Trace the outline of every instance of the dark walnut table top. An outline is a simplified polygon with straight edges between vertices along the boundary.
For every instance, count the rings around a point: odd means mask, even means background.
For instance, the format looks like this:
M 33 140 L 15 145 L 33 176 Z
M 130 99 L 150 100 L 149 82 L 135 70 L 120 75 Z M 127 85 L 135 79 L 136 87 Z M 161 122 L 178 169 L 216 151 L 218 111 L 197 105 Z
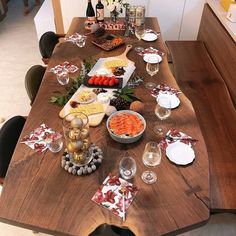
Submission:
M 97 128 L 91 128 L 91 140 L 102 147 L 104 154 L 104 161 L 97 171 L 90 175 L 81 177 L 71 175 L 60 167 L 60 159 L 63 151 L 57 154 L 47 151 L 42 154 L 36 153 L 26 145 L 18 143 L 9 168 L 0 200 L 0 219 L 5 222 L 57 235 L 75 235 L 85 236 L 92 232 L 100 225 L 105 223 L 121 227 L 128 228 L 137 236 L 154 236 L 171 233 L 175 233 L 195 227 L 207 221 L 209 216 L 209 170 L 207 150 L 191 102 L 182 94 L 178 95 L 182 104 L 176 109 L 172 110 L 172 114 L 164 123 L 166 128 L 175 128 L 186 133 L 199 140 L 194 147 L 196 158 L 192 164 L 185 167 L 174 165 L 167 159 L 163 151 L 162 156 L 162 162 L 155 170 L 159 179 L 154 185 L 147 185 L 141 181 L 141 173 L 147 169 L 143 164 L 141 158 L 146 142 L 158 140 L 153 132 L 153 126 L 160 122 L 154 113 L 155 99 L 151 97 L 146 87 L 142 85 L 136 88 L 135 93 L 147 104 L 143 115 L 147 122 L 147 128 L 142 139 L 135 143 L 126 145 L 117 143 L 110 138 L 105 126 L 106 117 Z M 126 222 L 90 200 L 109 172 L 118 174 L 118 164 L 124 152 L 128 152 L 137 161 L 137 172 L 133 182 L 140 190 L 128 210 Z M 57 90 L 64 91 L 64 87 L 57 82 L 55 75 L 46 72 L 39 91 L 24 128 L 20 139 L 38 126 L 43 123 L 56 130 L 62 132 L 61 120 L 58 115 L 61 108 L 49 102 L 49 98 L 53 95 L 53 91 Z M 80 61 L 90 56 L 97 58 L 120 54 L 124 51 L 125 45 L 107 53 L 91 43 L 93 36 L 89 35 L 85 48 L 79 48 L 71 43 L 63 43 L 57 46 L 48 66 L 47 71 L 52 67 L 67 60 L 72 63 L 80 66 Z M 137 74 L 145 77 L 145 82 L 152 81 L 159 83 L 166 83 L 174 87 L 179 88 L 169 69 L 166 56 L 164 56 L 159 73 L 151 79 L 146 73 L 144 60 L 132 49 L 128 55 L 129 59 L 135 62 Z M 127 39 L 127 44 L 140 45 L 145 47 L 152 46 L 166 52 L 162 39 L 150 43 L 138 40 L 133 36 Z M 83 33 L 87 32 L 83 27 L 84 18 L 74 18 L 69 31 L 68 35 L 76 32 Z M 159 27 L 156 18 L 147 18 L 146 23 L 149 28 L 159 31 Z

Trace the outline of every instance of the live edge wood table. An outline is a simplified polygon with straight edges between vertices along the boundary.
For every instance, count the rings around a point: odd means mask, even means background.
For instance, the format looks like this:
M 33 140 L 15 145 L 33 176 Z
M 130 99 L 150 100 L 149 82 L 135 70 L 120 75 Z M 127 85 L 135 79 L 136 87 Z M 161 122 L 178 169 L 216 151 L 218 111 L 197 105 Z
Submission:
M 159 179 L 152 185 L 147 185 L 141 181 L 141 173 L 148 168 L 143 165 L 141 156 L 143 152 L 145 144 L 149 141 L 157 139 L 153 131 L 153 125 L 160 123 L 154 112 L 154 107 L 156 102 L 144 85 L 136 87 L 136 94 L 147 104 L 143 115 L 147 123 L 147 128 L 142 139 L 133 144 L 119 144 L 111 139 L 105 127 L 105 120 L 97 127 L 91 129 L 91 140 L 100 146 L 104 153 L 104 161 L 97 171 L 90 175 L 81 177 L 71 175 L 60 167 L 60 160 L 63 150 L 55 155 L 48 150 L 42 154 L 36 153 L 26 145 L 18 143 L 13 156 L 6 178 L 0 200 L 0 219 L 4 222 L 56 235 L 72 235 L 87 236 L 99 226 L 104 223 L 130 229 L 136 236 L 154 236 L 166 234 L 174 234 L 191 229 L 206 222 L 209 217 L 209 171 L 207 151 L 194 111 L 191 104 L 184 94 L 179 95 L 181 102 L 180 106 L 172 111 L 171 116 L 164 122 L 166 128 L 175 128 L 186 133 L 199 140 L 194 147 L 196 158 L 192 164 L 184 167 L 173 164 L 168 160 L 163 151 L 161 164 L 155 170 Z M 125 222 L 110 212 L 91 201 L 92 197 L 109 172 L 118 174 L 118 164 L 124 152 L 128 152 L 137 161 L 137 172 L 133 182 L 140 190 L 128 210 Z M 21 135 L 20 139 L 42 123 L 46 124 L 56 130 L 62 132 L 61 120 L 58 115 L 61 108 L 49 102 L 50 97 L 55 90 L 65 91 L 63 86 L 59 85 L 54 74 L 46 72 L 39 91 Z M 92 56 L 96 58 L 120 54 L 124 51 L 125 45 L 107 53 L 90 43 L 94 36 L 89 35 L 85 48 L 79 48 L 71 43 L 61 43 L 56 49 L 48 66 L 47 71 L 52 67 L 67 60 L 68 61 L 79 66 L 82 59 Z M 165 83 L 179 89 L 169 69 L 166 54 L 163 58 L 158 75 L 153 78 L 147 75 L 143 58 L 133 50 L 128 53 L 129 59 L 135 61 L 137 75 L 145 76 L 145 82 L 152 81 L 159 83 Z M 145 47 L 152 46 L 165 52 L 165 48 L 161 38 L 154 42 L 139 41 L 132 35 L 127 40 L 127 44 L 140 45 Z M 71 26 L 68 35 L 76 32 L 85 33 L 83 25 L 85 18 L 74 18 Z M 156 18 L 147 18 L 146 25 L 159 32 L 159 27 Z

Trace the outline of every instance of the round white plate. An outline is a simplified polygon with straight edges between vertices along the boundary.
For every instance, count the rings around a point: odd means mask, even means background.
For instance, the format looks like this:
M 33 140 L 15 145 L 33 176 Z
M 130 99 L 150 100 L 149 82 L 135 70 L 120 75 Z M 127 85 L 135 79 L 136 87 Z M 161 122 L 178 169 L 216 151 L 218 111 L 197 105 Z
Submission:
M 142 39 L 145 41 L 152 42 L 150 41 L 155 41 L 158 37 L 155 33 L 145 33 L 144 37 Z
M 160 55 L 152 53 L 146 53 L 145 55 L 144 53 L 143 59 L 146 63 L 147 62 L 151 61 L 151 63 L 155 63 L 159 62 L 159 64 L 162 60 L 162 57 Z
M 169 108 L 173 109 L 178 107 L 180 103 L 180 101 L 178 97 L 174 94 L 171 94 L 167 93 L 167 94 L 160 92 L 156 99 L 158 102 L 158 98 L 163 97 L 168 97 L 166 98 L 170 99 L 171 107 Z M 163 107 L 168 108 L 170 107 L 163 106 Z
M 170 143 L 166 149 L 166 154 L 170 161 L 171 161 L 176 164 L 181 165 L 186 165 L 192 163 L 195 158 L 195 154 L 193 149 L 188 145 L 178 141 L 176 142 L 171 144 Z
M 84 100 L 84 101 L 80 99 L 80 96 L 83 91 L 84 93 L 83 89 L 78 95 L 78 102 L 81 104 L 87 104 L 91 103 L 96 100 L 96 94 L 95 93 L 91 91 L 90 94 L 90 98 L 88 100 Z

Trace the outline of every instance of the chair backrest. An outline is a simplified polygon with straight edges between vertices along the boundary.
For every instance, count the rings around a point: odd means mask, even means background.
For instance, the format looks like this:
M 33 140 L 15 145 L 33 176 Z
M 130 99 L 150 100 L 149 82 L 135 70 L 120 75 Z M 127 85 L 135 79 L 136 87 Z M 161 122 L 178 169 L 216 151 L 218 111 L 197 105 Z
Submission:
M 25 85 L 26 91 L 31 102 L 31 106 L 34 101 L 41 83 L 43 77 L 45 72 L 46 68 L 40 65 L 33 65 L 27 72 L 25 78 Z
M 50 58 L 54 49 L 56 45 L 59 41 L 59 36 L 57 36 L 54 32 L 48 31 L 49 32 L 45 32 L 41 37 L 39 42 L 39 46 L 40 52 L 43 58 Z
M 0 178 L 4 178 L 6 174 L 13 153 L 17 142 L 20 135 L 26 119 L 24 117 L 20 116 L 15 116 L 8 120 L 2 127 L 0 131 Z

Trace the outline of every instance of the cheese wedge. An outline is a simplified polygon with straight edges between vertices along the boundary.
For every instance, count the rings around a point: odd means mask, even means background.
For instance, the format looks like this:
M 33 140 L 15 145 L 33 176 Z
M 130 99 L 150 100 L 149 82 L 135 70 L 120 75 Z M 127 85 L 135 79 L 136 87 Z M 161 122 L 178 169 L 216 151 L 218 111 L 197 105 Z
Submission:
M 103 113 L 104 111 L 103 105 L 101 103 L 97 103 L 97 102 L 95 103 L 80 105 L 76 108 L 72 108 L 70 109 L 70 113 L 73 112 L 81 112 L 89 116 L 90 115 L 98 114 L 99 113 Z
M 128 64 L 128 60 L 122 59 L 115 59 L 107 61 L 104 62 L 104 66 L 107 68 L 120 67 L 126 67 Z

